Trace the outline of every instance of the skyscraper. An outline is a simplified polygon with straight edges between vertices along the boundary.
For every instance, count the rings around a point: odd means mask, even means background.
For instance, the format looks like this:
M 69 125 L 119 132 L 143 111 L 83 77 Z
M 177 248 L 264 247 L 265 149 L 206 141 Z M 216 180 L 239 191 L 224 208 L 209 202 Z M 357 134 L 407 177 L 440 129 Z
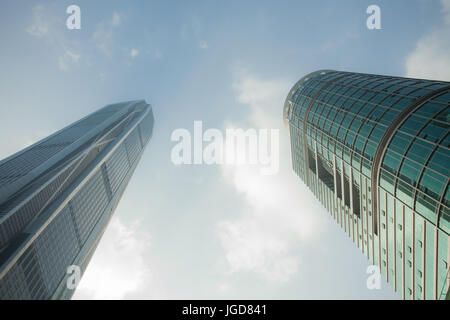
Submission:
M 69 299 L 74 293 L 73 286 L 67 285 L 74 274 L 69 267 L 76 266 L 83 272 L 86 268 L 107 225 L 127 185 L 152 134 L 154 120 L 151 108 L 144 100 L 109 105 L 17 153 L 0 162 L 0 299 Z
M 312 73 L 299 80 L 290 91 L 284 105 L 283 117 L 290 136 L 293 167 L 295 173 L 299 176 L 368 259 L 379 268 L 382 275 L 404 299 L 444 299 L 449 296 L 450 230 L 450 192 L 449 188 L 450 166 L 450 82 L 444 82 L 324 70 Z

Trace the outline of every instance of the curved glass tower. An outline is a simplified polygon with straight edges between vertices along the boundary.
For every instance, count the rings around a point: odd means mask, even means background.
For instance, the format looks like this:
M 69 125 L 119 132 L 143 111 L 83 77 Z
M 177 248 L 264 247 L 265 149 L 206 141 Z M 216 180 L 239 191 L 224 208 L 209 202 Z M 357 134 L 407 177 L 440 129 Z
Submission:
M 151 108 L 144 100 L 109 105 L 0 162 L 0 299 L 68 299 L 74 294 L 75 268 L 83 273 L 127 185 L 152 134 L 154 120 Z
M 450 232 L 450 192 L 449 188 L 450 168 L 450 82 L 445 82 L 326 70 L 322 70 L 310 74 L 298 81 L 291 90 L 284 105 L 283 118 L 290 135 L 293 170 L 302 179 L 353 241 L 373 264 L 379 266 L 382 275 L 404 299 L 444 299 L 449 296 Z

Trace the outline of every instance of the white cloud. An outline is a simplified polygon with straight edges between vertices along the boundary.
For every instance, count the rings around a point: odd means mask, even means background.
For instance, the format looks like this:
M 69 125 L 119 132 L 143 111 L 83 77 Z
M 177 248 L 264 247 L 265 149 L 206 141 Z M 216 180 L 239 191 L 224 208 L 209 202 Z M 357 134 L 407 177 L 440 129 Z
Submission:
M 134 49 L 131 49 L 130 53 L 130 57 L 133 59 L 137 57 L 139 54 L 139 50 L 132 48 Z
M 93 34 L 92 38 L 96 42 L 97 46 L 97 47 L 102 53 L 108 57 L 111 57 L 112 55 L 113 40 L 113 36 L 112 32 L 110 28 L 106 28 L 102 25 L 99 25 Z
M 143 54 L 148 55 L 151 59 L 156 60 L 158 60 L 162 58 L 164 54 L 162 50 L 158 48 L 151 48 L 153 49 L 148 49 L 143 52 Z
M 37 5 L 32 9 L 33 13 L 32 24 L 28 27 L 26 29 L 26 33 L 27 31 L 30 35 L 38 37 L 42 37 L 48 34 L 50 26 L 49 22 L 45 17 L 45 10 L 43 6 L 41 5 Z
M 406 76 L 408 77 L 450 81 L 450 0 L 441 0 L 442 10 L 441 10 L 444 16 L 444 24 L 439 28 L 427 35 L 419 39 L 414 50 L 406 59 Z
M 202 24 L 200 20 L 197 16 L 192 16 L 188 22 L 181 25 L 180 32 L 181 39 L 186 40 L 193 41 L 193 43 L 197 45 L 198 48 L 203 49 L 209 49 L 209 44 L 205 39 L 204 41 Z
M 60 23 L 62 22 L 53 16 L 50 9 L 41 5 L 37 5 L 32 8 L 33 16 L 32 23 L 26 30 L 27 33 L 43 40 L 56 52 L 56 58 L 58 66 L 61 71 L 66 71 L 70 70 L 70 66 L 78 63 L 81 57 L 81 53 L 80 44 L 69 37 L 65 36 L 64 32 L 65 25 Z
M 162 58 L 163 54 L 164 53 L 160 50 L 156 50 L 154 53 L 154 57 L 155 59 L 159 59 Z
M 232 288 L 231 287 L 229 283 L 223 282 L 219 284 L 217 289 L 218 293 L 223 295 L 225 294 L 229 294 Z
M 107 77 L 106 73 L 102 72 L 100 72 L 98 76 L 100 80 L 100 81 L 104 82 L 105 81 Z
M 297 272 L 298 265 L 298 258 L 289 251 L 288 242 L 275 235 L 269 223 L 261 223 L 260 219 L 253 221 L 256 217 L 250 216 L 231 222 L 222 222 L 219 226 L 221 230 L 220 236 L 222 244 L 227 253 L 226 258 L 230 268 L 230 272 L 247 271 L 255 272 L 270 281 L 275 282 L 284 282 L 290 279 L 288 278 Z
M 139 223 L 136 222 L 129 226 L 123 223 L 119 218 L 113 217 L 105 232 L 93 257 L 74 294 L 73 299 L 125 299 L 139 293 L 139 298 L 149 298 L 151 275 L 149 264 L 147 257 L 150 245 L 150 239 L 148 234 L 140 230 Z
M 292 82 L 285 79 L 266 80 L 250 75 L 244 69 L 237 74 L 238 80 L 232 85 L 237 94 L 237 101 L 250 107 L 249 114 L 249 120 L 255 125 L 263 127 L 270 127 L 274 128 L 279 126 L 282 120 L 281 117 L 283 104 L 289 88 L 292 86 Z
M 263 176 L 256 166 L 223 166 L 222 170 L 225 178 L 245 200 L 245 214 L 233 220 L 221 221 L 218 225 L 220 243 L 225 251 L 225 258 L 229 272 L 252 272 L 271 282 L 280 283 L 287 281 L 298 272 L 301 258 L 296 248 L 310 238 L 317 222 L 312 212 L 320 214 L 320 204 L 313 198 L 312 194 L 292 171 L 290 157 L 288 134 L 280 134 L 280 141 L 280 170 L 277 175 Z M 285 131 L 282 121 L 282 109 L 285 97 L 293 82 L 285 80 L 263 80 L 242 71 L 233 86 L 237 93 L 237 100 L 249 107 L 249 114 L 248 123 L 255 128 L 277 128 Z M 245 128 L 241 123 L 237 127 Z
M 70 68 L 69 66 L 73 64 L 77 64 L 79 61 L 81 56 L 80 54 L 76 54 L 70 51 L 71 50 L 66 50 L 66 53 L 62 56 L 59 59 L 59 66 L 60 70 L 64 71 L 68 71 Z
M 450 0 L 441 0 L 442 11 L 444 15 L 445 22 L 446 24 L 450 24 Z
M 202 40 L 200 41 L 199 42 L 199 48 L 204 49 L 210 48 L 209 47 L 209 46 L 207 42 L 203 40 Z
M 93 34 L 92 38 L 96 43 L 98 48 L 102 53 L 108 57 L 112 57 L 113 47 L 114 44 L 113 29 L 121 24 L 121 16 L 116 12 L 114 12 L 111 20 L 106 22 L 100 23 L 97 27 Z
M 121 23 L 121 16 L 116 12 L 113 13 L 112 25 L 115 26 L 119 26 Z
M 332 39 L 326 41 L 321 47 L 322 52 L 326 52 L 335 51 L 336 49 L 348 44 L 350 41 L 358 39 L 360 37 L 359 33 L 358 33 L 354 31 L 346 31 L 336 38 L 330 38 Z

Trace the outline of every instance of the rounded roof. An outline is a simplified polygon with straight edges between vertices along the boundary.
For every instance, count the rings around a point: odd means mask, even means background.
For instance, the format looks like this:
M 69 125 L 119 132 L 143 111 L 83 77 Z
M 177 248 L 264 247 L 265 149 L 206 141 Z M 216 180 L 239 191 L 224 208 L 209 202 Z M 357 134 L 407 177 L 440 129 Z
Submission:
M 285 101 L 283 109 L 283 121 L 285 125 L 285 127 L 289 134 L 289 125 L 288 116 L 291 105 L 291 101 L 290 101 L 297 90 L 298 90 L 299 86 L 308 80 L 316 76 L 316 75 L 323 74 L 334 71 L 335 70 L 320 70 L 309 73 L 300 79 L 300 80 L 296 82 L 289 92 L 289 93 L 286 98 Z

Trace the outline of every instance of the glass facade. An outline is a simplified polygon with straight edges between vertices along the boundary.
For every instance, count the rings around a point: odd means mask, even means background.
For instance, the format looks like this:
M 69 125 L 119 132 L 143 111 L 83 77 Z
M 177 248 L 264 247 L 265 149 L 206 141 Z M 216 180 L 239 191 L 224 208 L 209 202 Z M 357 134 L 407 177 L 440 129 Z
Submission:
M 293 170 L 302 179 L 368 259 L 380 268 L 382 275 L 404 299 L 447 299 L 449 294 L 450 228 L 450 193 L 449 189 L 450 163 L 450 82 L 445 82 L 326 70 L 322 70 L 310 74 L 298 81 L 291 90 L 284 105 L 283 118 L 290 136 Z
M 0 299 L 69 299 L 75 291 L 67 286 L 68 277 L 67 268 L 72 265 L 78 266 L 84 272 L 132 174 L 152 134 L 154 120 L 151 108 L 144 100 L 109 105 L 0 162 Z

